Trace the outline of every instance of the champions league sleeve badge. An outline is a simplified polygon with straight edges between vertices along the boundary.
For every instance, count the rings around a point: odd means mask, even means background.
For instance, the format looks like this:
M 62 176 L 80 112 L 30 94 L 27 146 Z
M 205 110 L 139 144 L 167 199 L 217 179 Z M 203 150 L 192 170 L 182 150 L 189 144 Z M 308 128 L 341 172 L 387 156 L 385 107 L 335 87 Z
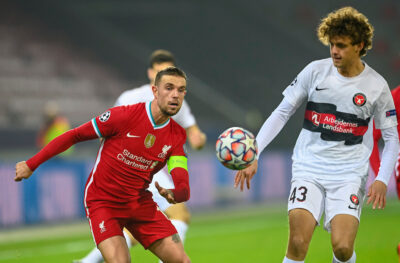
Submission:
M 100 114 L 99 119 L 101 122 L 106 122 L 109 118 L 111 114 L 111 112 L 109 111 L 104 112 L 101 116 Z
M 396 110 L 395 109 L 391 109 L 393 110 L 386 111 L 386 117 L 395 116 L 396 116 Z

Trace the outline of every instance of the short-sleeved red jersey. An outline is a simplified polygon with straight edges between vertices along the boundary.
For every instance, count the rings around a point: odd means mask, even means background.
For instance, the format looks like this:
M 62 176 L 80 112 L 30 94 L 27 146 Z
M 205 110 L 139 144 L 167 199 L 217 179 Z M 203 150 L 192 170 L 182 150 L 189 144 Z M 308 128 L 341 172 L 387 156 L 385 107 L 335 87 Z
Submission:
M 131 105 L 115 107 L 110 109 L 101 115 L 95 118 L 91 121 L 92 125 L 98 136 L 104 138 L 101 144 L 94 167 L 90 175 L 86 184 L 85 195 L 85 206 L 88 207 L 94 201 L 108 201 L 120 203 L 124 203 L 142 198 L 151 198 L 151 193 L 146 190 L 149 184 L 152 180 L 153 174 L 163 167 L 170 156 L 185 156 L 184 146 L 186 139 L 186 131 L 171 118 L 162 125 L 156 125 L 153 119 L 150 108 L 151 102 Z

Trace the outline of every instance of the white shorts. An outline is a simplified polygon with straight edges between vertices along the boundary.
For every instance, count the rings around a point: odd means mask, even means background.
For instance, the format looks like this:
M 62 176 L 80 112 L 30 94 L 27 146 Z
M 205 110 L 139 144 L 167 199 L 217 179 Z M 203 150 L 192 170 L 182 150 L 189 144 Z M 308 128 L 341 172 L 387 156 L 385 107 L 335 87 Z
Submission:
M 346 214 L 354 216 L 360 221 L 360 217 L 365 194 L 365 181 L 358 179 L 353 182 L 338 182 L 326 181 L 322 182 L 311 179 L 293 179 L 288 201 L 288 211 L 298 208 L 304 209 L 310 212 L 318 223 L 318 225 L 323 213 L 325 213 L 324 224 L 324 228 L 328 231 L 330 231 L 331 227 L 330 223 L 334 216 L 341 214 Z
M 148 190 L 152 192 L 154 203 L 155 201 L 162 212 L 163 210 L 163 212 L 172 205 L 165 198 L 160 195 L 156 187 L 155 186 L 155 181 L 157 181 L 161 187 L 168 189 L 175 189 L 174 184 L 172 178 L 170 174 L 169 175 L 167 171 L 165 168 L 154 174 L 153 179 L 150 185 L 149 186 Z

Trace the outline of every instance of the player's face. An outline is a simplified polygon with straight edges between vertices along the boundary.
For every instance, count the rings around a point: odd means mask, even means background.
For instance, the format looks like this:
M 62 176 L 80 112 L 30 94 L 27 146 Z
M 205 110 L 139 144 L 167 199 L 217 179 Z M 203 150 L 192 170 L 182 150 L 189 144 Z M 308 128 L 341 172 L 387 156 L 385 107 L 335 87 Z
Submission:
M 182 77 L 178 76 L 164 75 L 161 79 L 159 85 L 155 89 L 154 95 L 157 100 L 158 105 L 161 111 L 164 115 L 171 116 L 175 115 L 181 107 L 186 93 L 186 80 Z
M 363 44 L 357 44 L 353 45 L 350 37 L 346 36 L 335 36 L 330 39 L 330 52 L 335 68 L 336 66 L 339 70 L 343 70 L 347 71 L 361 59 L 359 54 Z
M 169 62 L 163 62 L 165 63 L 153 64 L 153 67 L 148 69 L 148 72 L 147 72 L 149 80 L 150 80 L 150 84 L 153 85 L 155 80 L 155 78 L 158 72 L 165 69 L 169 67 L 173 67 L 174 65 L 173 63 Z

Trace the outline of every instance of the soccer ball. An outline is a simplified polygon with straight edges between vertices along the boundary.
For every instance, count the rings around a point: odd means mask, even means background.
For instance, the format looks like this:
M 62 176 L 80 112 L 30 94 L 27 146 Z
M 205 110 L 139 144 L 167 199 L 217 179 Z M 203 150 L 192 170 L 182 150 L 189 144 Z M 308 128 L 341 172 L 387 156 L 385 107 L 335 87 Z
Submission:
M 224 131 L 218 138 L 216 142 L 216 155 L 219 161 L 226 167 L 230 169 L 236 170 L 240 170 L 245 168 L 249 166 L 256 160 L 257 152 L 257 144 L 254 135 L 250 132 L 242 128 L 238 127 L 233 127 Z

